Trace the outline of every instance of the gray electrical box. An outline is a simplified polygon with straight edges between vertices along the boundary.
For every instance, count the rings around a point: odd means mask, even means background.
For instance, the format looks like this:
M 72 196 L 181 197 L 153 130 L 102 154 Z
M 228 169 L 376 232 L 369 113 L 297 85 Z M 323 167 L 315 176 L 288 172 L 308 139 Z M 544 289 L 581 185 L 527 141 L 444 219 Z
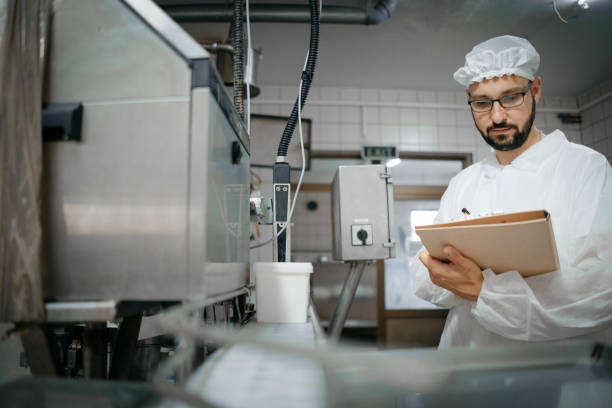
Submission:
M 339 166 L 332 184 L 332 215 L 333 237 L 333 254 L 335 260 L 350 261 L 386 259 L 395 257 L 395 247 L 393 222 L 393 188 L 390 170 L 382 165 Z

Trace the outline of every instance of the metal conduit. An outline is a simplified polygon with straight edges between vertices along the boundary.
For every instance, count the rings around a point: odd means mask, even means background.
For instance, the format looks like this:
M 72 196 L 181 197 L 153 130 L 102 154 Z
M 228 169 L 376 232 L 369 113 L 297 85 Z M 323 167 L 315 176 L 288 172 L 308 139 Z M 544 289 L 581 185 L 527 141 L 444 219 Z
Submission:
M 397 0 L 380 0 L 373 8 L 369 9 L 335 6 L 323 6 L 321 16 L 321 23 L 338 24 L 354 24 L 373 25 L 378 24 L 391 17 L 397 5 Z M 232 22 L 233 10 L 226 5 L 218 4 L 207 5 L 203 4 L 191 4 L 187 5 L 160 5 L 163 10 L 179 23 L 184 22 Z M 287 5 L 283 6 L 268 4 L 251 4 L 250 9 L 250 22 L 306 23 L 310 23 L 310 11 L 308 5 Z

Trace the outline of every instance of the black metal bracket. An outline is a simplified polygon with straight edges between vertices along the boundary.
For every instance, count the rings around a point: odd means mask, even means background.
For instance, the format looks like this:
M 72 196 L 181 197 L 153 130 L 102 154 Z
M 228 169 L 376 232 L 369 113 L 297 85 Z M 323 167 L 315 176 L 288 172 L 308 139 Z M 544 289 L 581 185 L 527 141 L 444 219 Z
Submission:
M 82 103 L 57 103 L 47 105 L 43 107 L 42 116 L 42 130 L 43 142 L 66 141 L 81 141 L 83 108 Z

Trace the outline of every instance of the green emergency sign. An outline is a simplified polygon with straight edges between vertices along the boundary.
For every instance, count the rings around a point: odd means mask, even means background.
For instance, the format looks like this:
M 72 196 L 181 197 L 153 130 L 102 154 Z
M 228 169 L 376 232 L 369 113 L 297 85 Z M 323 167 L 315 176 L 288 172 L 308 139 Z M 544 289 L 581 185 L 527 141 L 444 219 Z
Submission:
M 362 146 L 362 158 L 366 160 L 378 160 L 382 161 L 397 157 L 397 150 L 396 146 Z

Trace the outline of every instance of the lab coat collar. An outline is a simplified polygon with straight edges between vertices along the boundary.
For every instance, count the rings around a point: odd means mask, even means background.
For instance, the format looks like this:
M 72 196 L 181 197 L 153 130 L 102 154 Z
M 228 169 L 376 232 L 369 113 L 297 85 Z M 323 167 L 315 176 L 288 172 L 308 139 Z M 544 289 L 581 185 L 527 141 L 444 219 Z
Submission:
M 519 170 L 531 171 L 533 172 L 537 171 L 547 158 L 560 149 L 563 144 L 568 143 L 564 134 L 559 130 L 554 131 L 532 146 L 512 161 L 509 165 L 514 167 Z M 495 178 L 504 167 L 497 160 L 493 150 L 490 155 L 483 160 L 485 175 L 490 178 Z

